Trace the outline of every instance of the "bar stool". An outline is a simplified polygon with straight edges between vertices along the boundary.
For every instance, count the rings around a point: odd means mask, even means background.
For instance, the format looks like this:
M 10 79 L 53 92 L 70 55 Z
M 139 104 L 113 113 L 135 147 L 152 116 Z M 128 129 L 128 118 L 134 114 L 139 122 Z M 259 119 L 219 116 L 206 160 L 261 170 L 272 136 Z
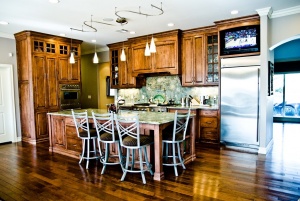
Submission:
M 90 129 L 89 126 L 88 115 L 87 111 L 83 112 L 75 112 L 72 108 L 72 114 L 74 122 L 76 128 L 77 136 L 82 139 L 83 145 L 82 149 L 82 153 L 80 155 L 80 159 L 79 164 L 81 164 L 82 160 L 86 158 L 86 169 L 88 169 L 90 159 L 98 159 L 99 157 L 97 154 L 96 144 L 97 134 L 96 129 Z M 93 147 L 90 147 L 91 139 L 93 143 Z M 87 148 L 86 146 L 87 143 Z
M 189 120 L 190 116 L 190 108 L 187 114 L 178 114 L 177 110 L 175 111 L 174 118 L 174 122 L 173 124 L 162 131 L 162 138 L 163 138 L 162 142 L 163 158 L 163 162 L 162 164 L 166 166 L 173 166 L 174 168 L 175 176 L 178 176 L 177 166 L 181 165 L 183 169 L 187 169 L 186 168 L 184 164 L 184 160 L 182 154 L 183 150 L 181 150 L 180 145 L 185 139 Z M 169 149 L 168 144 L 172 145 L 171 154 L 169 154 Z M 176 150 L 175 145 L 176 147 L 177 145 L 177 153 Z M 164 149 L 165 146 L 165 151 Z
M 119 137 L 115 128 L 113 116 L 113 113 L 108 113 L 102 114 L 96 113 L 92 111 L 92 114 L 94 122 L 98 137 L 98 146 L 100 154 L 100 161 L 103 165 L 102 169 L 101 174 L 104 174 L 107 165 L 115 165 L 120 164 L 122 169 L 123 169 L 122 164 L 122 157 L 121 148 L 120 144 Z M 116 155 L 110 153 L 110 147 L 111 143 L 116 145 L 117 153 Z M 105 145 L 105 147 L 104 154 L 101 148 L 101 143 Z
M 137 115 L 129 116 L 124 116 L 114 115 L 114 117 L 116 124 L 119 136 L 121 147 L 126 148 L 126 163 L 124 168 L 123 166 L 123 174 L 121 178 L 121 182 L 125 179 L 127 172 L 136 173 L 141 173 L 143 184 L 146 184 L 146 181 L 144 173 L 145 171 L 149 171 L 152 176 L 154 171 L 151 170 L 152 166 L 149 162 L 147 154 L 147 147 L 154 143 L 153 137 L 145 135 L 140 135 L 139 119 Z M 139 151 L 138 152 L 139 163 L 138 161 L 139 167 L 135 169 L 135 151 Z M 142 156 L 144 151 L 144 157 Z M 143 167 L 145 163 L 146 167 Z M 131 151 L 131 156 L 129 155 Z

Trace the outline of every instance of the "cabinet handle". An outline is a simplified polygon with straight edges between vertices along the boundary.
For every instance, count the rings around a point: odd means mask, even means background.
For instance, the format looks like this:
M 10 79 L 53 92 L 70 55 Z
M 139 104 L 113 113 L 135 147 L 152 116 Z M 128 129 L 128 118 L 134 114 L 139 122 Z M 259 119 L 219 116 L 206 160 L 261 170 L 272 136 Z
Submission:
M 211 134 L 213 132 L 206 132 L 207 134 Z

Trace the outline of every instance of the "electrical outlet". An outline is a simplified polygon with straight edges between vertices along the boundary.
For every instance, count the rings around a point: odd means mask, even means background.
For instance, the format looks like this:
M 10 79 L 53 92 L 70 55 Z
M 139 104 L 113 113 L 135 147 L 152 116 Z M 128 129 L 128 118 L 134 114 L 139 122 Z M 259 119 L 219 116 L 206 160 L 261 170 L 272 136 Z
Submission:
M 91 99 L 91 95 L 88 95 L 88 99 Z

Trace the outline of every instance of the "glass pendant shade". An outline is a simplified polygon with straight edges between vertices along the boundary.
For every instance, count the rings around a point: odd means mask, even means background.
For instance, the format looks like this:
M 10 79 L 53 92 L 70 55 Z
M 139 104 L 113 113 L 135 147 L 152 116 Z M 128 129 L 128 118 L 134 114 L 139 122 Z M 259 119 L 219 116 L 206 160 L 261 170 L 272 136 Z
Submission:
M 150 47 L 150 51 L 151 53 L 155 53 L 156 51 L 156 46 L 155 45 L 153 35 L 151 40 Z
M 70 63 L 73 64 L 75 63 L 74 52 L 71 52 L 70 59 Z
M 125 52 L 123 47 L 121 54 L 120 60 L 122 61 L 126 61 L 126 57 Z
M 148 42 L 146 44 L 145 52 L 145 56 L 150 56 L 150 50 Z
M 93 60 L 93 63 L 98 63 L 99 61 L 98 57 L 96 52 L 95 52 Z

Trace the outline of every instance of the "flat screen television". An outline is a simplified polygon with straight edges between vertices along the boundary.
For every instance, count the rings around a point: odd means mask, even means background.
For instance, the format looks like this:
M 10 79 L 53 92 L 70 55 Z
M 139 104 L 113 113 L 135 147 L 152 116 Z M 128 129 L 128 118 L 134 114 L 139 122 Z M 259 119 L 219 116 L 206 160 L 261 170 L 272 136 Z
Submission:
M 247 26 L 237 27 L 220 31 L 220 54 L 221 56 L 237 54 L 251 53 L 260 52 L 260 26 L 258 25 L 249 25 L 251 26 Z

